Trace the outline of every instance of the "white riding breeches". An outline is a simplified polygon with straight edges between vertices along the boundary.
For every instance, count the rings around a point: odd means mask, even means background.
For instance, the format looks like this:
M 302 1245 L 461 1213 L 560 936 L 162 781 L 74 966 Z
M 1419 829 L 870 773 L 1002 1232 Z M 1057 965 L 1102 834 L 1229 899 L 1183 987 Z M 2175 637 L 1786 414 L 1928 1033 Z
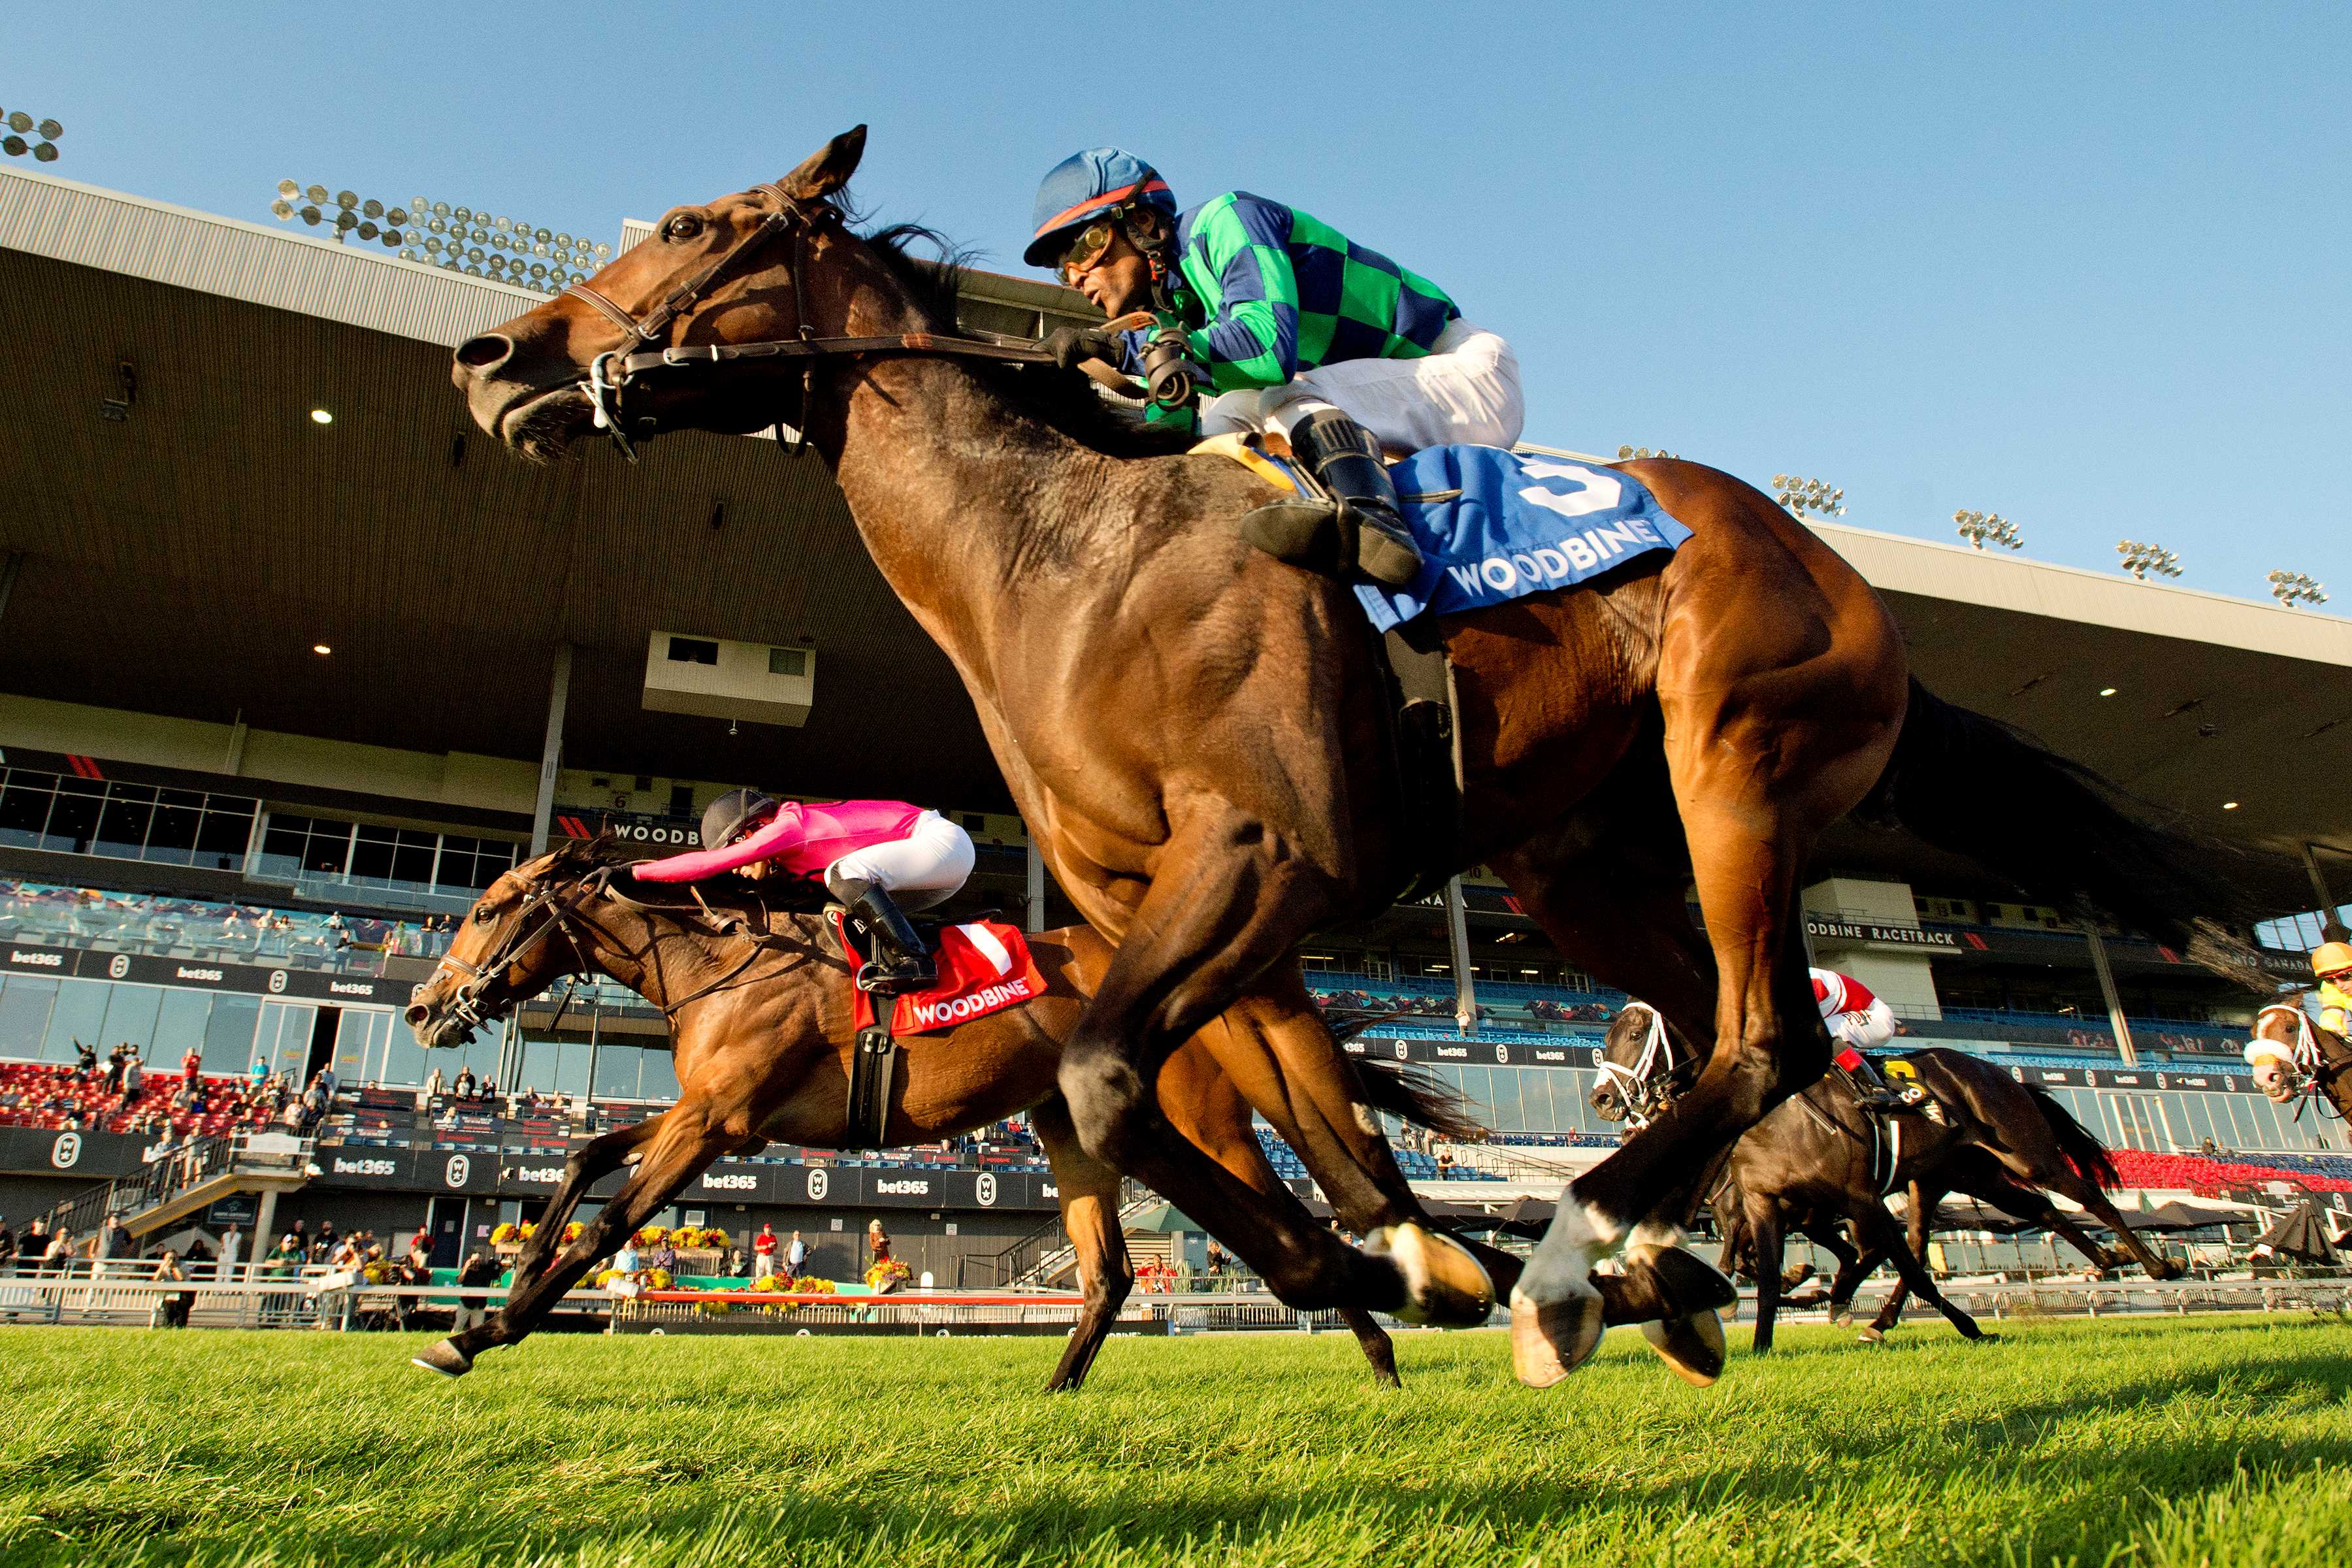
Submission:
M 1524 412 L 1517 362 L 1507 341 L 1491 332 L 1457 319 L 1440 334 L 1431 353 L 1418 358 L 1357 359 L 1330 363 L 1305 372 L 1280 386 L 1243 390 L 1219 395 L 1203 405 L 1200 427 L 1204 437 L 1278 429 L 1286 437 L 1293 425 L 1318 407 L 1332 406 L 1345 412 L 1391 448 L 1413 451 L 1456 442 L 1508 447 L 1521 437 Z
M 935 811 L 924 811 L 904 837 L 869 845 L 839 858 L 825 868 L 825 881 L 863 880 L 888 891 L 903 910 L 921 910 L 943 901 L 962 887 L 975 866 L 975 849 L 964 829 Z
M 1889 1005 L 1882 998 L 1874 997 L 1867 1010 L 1841 1012 L 1823 1020 L 1831 1036 L 1840 1043 L 1861 1050 L 1884 1045 L 1894 1037 L 1895 1022 Z

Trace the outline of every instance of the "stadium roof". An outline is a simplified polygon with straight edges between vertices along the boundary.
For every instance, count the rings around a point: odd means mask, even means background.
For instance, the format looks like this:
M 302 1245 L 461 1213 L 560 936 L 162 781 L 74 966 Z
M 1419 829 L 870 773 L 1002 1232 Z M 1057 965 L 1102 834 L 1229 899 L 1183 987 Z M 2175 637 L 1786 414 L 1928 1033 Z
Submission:
M 0 639 L 0 691 L 219 721 L 421 751 L 536 756 L 554 647 L 575 646 L 566 754 L 597 769 L 768 781 L 807 792 L 892 793 L 980 806 L 1006 797 L 957 678 L 872 569 L 822 464 L 763 441 L 682 434 L 655 443 L 635 470 L 601 445 L 548 468 L 515 462 L 471 427 L 447 378 L 447 348 L 537 300 L 523 289 L 313 237 L 11 169 L 0 172 L 0 317 L 21 358 L 0 465 L 0 547 L 23 556 Z M 1945 697 L 2025 727 L 2130 788 L 2229 837 L 2283 847 L 2352 843 L 2352 621 L 1847 527 L 1817 528 L 1889 598 L 1922 679 Z M 823 653 L 814 715 L 798 731 L 647 712 L 639 702 L 647 638 L 656 629 L 772 643 L 811 640 Z M 975 274 L 967 289 L 968 320 L 998 330 L 1033 330 L 1076 299 L 1038 282 Z M 1832 852 L 1851 863 L 1920 864 L 1844 834 Z M 138 391 L 127 422 L 100 417 L 129 362 Z M 889 693 L 892 721 L 877 725 L 867 698 Z

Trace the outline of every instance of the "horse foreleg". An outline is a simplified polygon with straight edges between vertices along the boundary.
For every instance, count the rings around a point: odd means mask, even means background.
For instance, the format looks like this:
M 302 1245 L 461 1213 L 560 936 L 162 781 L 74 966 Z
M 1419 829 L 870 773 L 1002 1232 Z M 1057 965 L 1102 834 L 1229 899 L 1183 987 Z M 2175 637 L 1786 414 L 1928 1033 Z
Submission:
M 2045 1186 L 2071 1199 L 2114 1233 L 2118 1245 L 2137 1261 L 2152 1279 L 2166 1280 L 2180 1276 L 2180 1267 L 2161 1258 L 2128 1226 L 2097 1184 L 2069 1169 L 2049 1174 L 2044 1180 Z
M 1133 1272 L 1119 1219 L 1120 1173 L 1085 1152 L 1071 1126 L 1066 1107 L 1056 1098 L 1034 1106 L 1029 1115 L 1055 1174 L 1062 1218 L 1075 1255 L 1084 1303 L 1063 1355 L 1045 1386 L 1046 1392 L 1075 1391 L 1082 1384 L 1132 1288 Z
M 1944 1315 L 1963 1336 L 1975 1341 L 1985 1337 L 1972 1317 L 1943 1296 L 1920 1258 L 1911 1250 L 1885 1207 L 1874 1196 L 1856 1196 L 1849 1212 L 1862 1243 L 1883 1250 L 1895 1268 L 1905 1285 Z
M 748 1128 L 730 1125 L 708 1104 L 683 1100 L 662 1117 L 663 1123 L 632 1176 L 587 1228 L 540 1273 L 520 1281 L 506 1303 L 485 1321 L 441 1342 L 413 1359 L 416 1364 L 454 1377 L 466 1373 L 482 1350 L 517 1342 L 537 1326 L 578 1280 L 669 1203 L 719 1155 L 744 1140 Z
M 1183 1045 L 1162 1068 L 1157 1090 L 1161 1109 L 1177 1131 L 1230 1173 L 1278 1206 L 1295 1200 L 1287 1186 L 1267 1161 L 1251 1122 L 1252 1102 L 1233 1073 L 1233 1052 L 1213 1050 L 1212 1041 L 1235 1042 L 1244 1031 L 1231 1026 L 1231 1014 Z M 1352 1306 L 1340 1309 L 1343 1322 L 1354 1332 L 1379 1384 L 1400 1387 L 1392 1342 L 1369 1312 Z M 1360 1236 L 1375 1228 L 1333 1197 L 1333 1205 L 1341 1223 Z
M 625 1163 L 629 1154 L 656 1133 L 663 1115 L 655 1115 L 631 1127 L 606 1133 L 571 1153 L 566 1162 L 562 1183 L 517 1258 L 513 1272 L 518 1280 L 540 1272 L 556 1253 L 563 1230 L 592 1185 Z
M 1389 1257 L 1360 1252 L 1305 1215 L 1293 1200 L 1289 1213 L 1177 1135 L 1150 1089 L 1169 1054 L 1234 1001 L 1252 980 L 1284 955 L 1329 906 L 1328 898 L 1258 823 L 1233 811 L 1203 811 L 1162 851 L 1160 870 L 1133 915 L 1113 961 L 1067 1041 L 1057 1077 L 1077 1135 L 1088 1152 L 1142 1180 L 1190 1213 L 1260 1275 L 1281 1300 L 1301 1310 L 1357 1306 L 1453 1324 L 1480 1322 L 1491 1310 L 1491 1284 L 1466 1254 L 1416 1233 L 1412 1246 Z
M 1830 1226 L 1818 1229 L 1807 1228 L 1807 1237 L 1830 1254 L 1838 1266 L 1829 1287 L 1827 1304 L 1831 1323 L 1838 1324 L 1850 1315 L 1851 1303 L 1861 1284 L 1876 1267 L 1879 1260 L 1875 1255 L 1852 1246 Z
M 1907 1249 L 1925 1269 L 1932 1216 L 1946 1192 L 1916 1180 L 1907 1186 Z M 1898 1323 L 1909 1293 L 1909 1286 L 1899 1271 L 1895 1285 L 1862 1336 L 1873 1342 L 1894 1329 Z
M 1754 1353 L 1760 1355 L 1770 1351 L 1779 1300 L 1784 1241 L 1780 1206 L 1777 1199 L 1750 1195 L 1747 1202 L 1748 1224 L 1752 1241 L 1757 1291 L 1756 1318 L 1752 1344 Z

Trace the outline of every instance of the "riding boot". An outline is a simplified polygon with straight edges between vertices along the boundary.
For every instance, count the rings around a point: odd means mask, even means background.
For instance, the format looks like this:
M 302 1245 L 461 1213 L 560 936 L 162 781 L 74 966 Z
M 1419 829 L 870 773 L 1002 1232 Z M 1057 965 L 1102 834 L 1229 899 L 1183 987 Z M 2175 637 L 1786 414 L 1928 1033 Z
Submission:
M 894 995 L 922 990 L 937 982 L 936 965 L 919 934 L 885 889 L 870 881 L 833 889 L 862 917 L 875 948 L 870 959 L 859 968 L 855 983 L 859 988 L 877 994 Z
M 1405 523 L 1376 437 L 1341 410 L 1323 407 L 1307 416 L 1292 428 L 1289 437 L 1294 454 L 1326 492 L 1323 498 L 1293 497 L 1257 508 L 1241 519 L 1241 534 L 1250 543 L 1291 564 L 1340 579 L 1355 574 L 1391 587 L 1408 587 L 1423 571 L 1423 557 Z
M 1906 1109 L 1903 1102 L 1891 1093 L 1869 1059 L 1857 1051 L 1848 1050 L 1841 1053 L 1836 1064 L 1845 1078 L 1862 1110 L 1871 1114 L 1891 1114 Z

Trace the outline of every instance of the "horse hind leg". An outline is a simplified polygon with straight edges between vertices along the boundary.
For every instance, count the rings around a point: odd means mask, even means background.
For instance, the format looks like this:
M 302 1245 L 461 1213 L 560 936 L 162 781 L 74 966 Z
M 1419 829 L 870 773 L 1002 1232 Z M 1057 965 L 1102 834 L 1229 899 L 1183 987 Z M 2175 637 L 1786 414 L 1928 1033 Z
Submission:
M 1085 1302 L 1063 1354 L 1045 1386 L 1046 1393 L 1075 1391 L 1082 1385 L 1132 1288 L 1133 1272 L 1118 1216 L 1121 1177 L 1116 1169 L 1087 1155 L 1078 1142 L 1063 1102 L 1054 1098 L 1032 1109 L 1031 1119 L 1055 1175 L 1064 1226 L 1070 1238 Z

